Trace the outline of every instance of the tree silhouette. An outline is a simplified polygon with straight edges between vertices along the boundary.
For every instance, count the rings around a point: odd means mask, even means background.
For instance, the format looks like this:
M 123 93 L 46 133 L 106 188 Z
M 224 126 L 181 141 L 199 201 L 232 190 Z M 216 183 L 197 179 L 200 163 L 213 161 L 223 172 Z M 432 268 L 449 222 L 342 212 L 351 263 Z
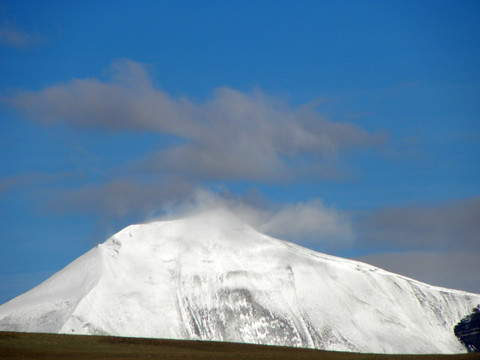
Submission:
M 472 313 L 464 317 L 459 323 L 455 325 L 454 329 L 454 333 L 465 346 L 469 352 L 480 352 L 480 305 L 472 310 Z

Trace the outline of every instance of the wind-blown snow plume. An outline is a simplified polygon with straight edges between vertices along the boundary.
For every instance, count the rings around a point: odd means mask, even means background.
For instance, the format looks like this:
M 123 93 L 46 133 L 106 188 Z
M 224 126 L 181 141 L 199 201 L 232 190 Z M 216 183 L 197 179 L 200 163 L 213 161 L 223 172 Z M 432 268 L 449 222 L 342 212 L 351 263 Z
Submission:
M 333 208 L 325 206 L 323 202 L 319 199 L 291 204 L 265 204 L 261 205 L 250 202 L 245 198 L 218 194 L 202 189 L 197 189 L 188 200 L 169 206 L 165 206 L 163 210 L 164 215 L 160 217 L 151 217 L 146 221 L 187 217 L 197 214 L 217 209 L 222 209 L 226 212 L 232 213 L 244 222 L 261 232 L 299 243 L 307 243 L 330 249 L 346 247 L 353 245 L 355 237 L 348 214 Z

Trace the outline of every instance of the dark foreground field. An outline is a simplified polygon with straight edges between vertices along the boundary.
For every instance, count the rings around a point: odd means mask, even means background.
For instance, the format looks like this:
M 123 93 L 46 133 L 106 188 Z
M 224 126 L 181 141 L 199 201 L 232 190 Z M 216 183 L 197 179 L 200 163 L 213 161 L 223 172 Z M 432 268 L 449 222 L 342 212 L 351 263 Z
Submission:
M 352 360 L 357 359 L 364 360 L 368 359 L 387 360 L 404 360 L 411 359 L 430 360 L 439 359 L 443 360 L 480 359 L 480 354 L 440 355 L 426 355 L 422 356 L 404 355 L 383 355 L 334 352 L 305 349 L 232 343 L 131 338 L 94 336 L 65 335 L 26 333 L 0 332 L 0 359 L 103 359 L 224 359 L 283 359 L 287 360 L 306 359 L 334 360 L 341 359 Z

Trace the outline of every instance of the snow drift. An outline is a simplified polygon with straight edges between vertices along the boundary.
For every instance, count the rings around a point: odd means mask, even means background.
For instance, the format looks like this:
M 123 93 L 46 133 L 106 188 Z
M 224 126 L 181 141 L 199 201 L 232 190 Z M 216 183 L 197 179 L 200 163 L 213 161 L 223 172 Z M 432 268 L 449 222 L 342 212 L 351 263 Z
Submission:
M 466 351 L 452 332 L 454 325 L 480 301 L 480 295 L 431 286 L 366 264 L 323 254 L 261 234 L 223 210 L 217 210 L 184 219 L 129 226 L 85 254 L 32 290 L 0 306 L 0 330 L 84 334 L 98 334 L 143 337 L 214 340 L 317 348 L 321 349 L 385 353 L 453 353 Z

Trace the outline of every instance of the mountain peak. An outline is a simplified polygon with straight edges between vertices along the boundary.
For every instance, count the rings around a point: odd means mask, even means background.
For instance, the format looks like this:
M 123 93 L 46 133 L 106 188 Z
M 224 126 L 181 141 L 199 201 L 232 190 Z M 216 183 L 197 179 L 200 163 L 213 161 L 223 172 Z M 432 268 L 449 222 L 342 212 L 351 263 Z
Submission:
M 131 225 L 116 234 L 110 239 L 105 244 L 112 243 L 136 242 L 140 247 L 141 243 L 147 246 L 154 244 L 160 245 L 166 248 L 173 248 L 178 247 L 178 250 L 186 251 L 185 247 L 219 247 L 232 248 L 261 245 L 261 243 L 266 241 L 271 242 L 271 238 L 259 233 L 240 219 L 237 215 L 223 207 L 218 207 L 206 211 L 196 212 L 186 217 L 172 220 L 163 220 L 155 221 L 144 224 Z

